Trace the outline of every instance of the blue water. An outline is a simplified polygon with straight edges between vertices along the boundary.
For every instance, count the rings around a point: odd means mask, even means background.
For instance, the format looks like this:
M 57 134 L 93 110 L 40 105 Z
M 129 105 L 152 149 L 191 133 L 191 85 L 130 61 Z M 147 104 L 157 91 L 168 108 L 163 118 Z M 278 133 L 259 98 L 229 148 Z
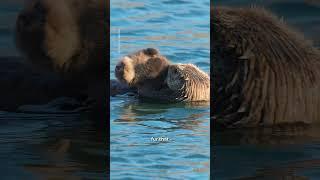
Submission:
M 209 105 L 172 104 L 146 103 L 140 102 L 133 97 L 124 95 L 111 98 L 110 124 L 111 128 L 111 179 L 209 179 L 210 143 L 210 134 Z M 209 73 L 210 57 L 209 24 L 209 0 L 190 1 L 178 0 L 141 1 L 119 0 L 111 0 L 111 58 L 110 65 L 111 78 L 114 78 L 114 67 L 118 60 L 124 55 L 146 47 L 155 47 L 170 60 L 175 63 L 192 63 Z M 162 142 L 152 142 L 151 137 L 168 137 L 170 141 Z
M 26 180 L 31 179 L 107 179 L 106 167 L 108 162 L 105 161 L 107 154 L 106 145 L 104 139 L 103 134 L 97 124 L 85 113 L 66 113 L 62 112 L 56 113 L 46 113 L 45 105 L 42 109 L 35 108 L 33 112 L 7 112 L 0 110 L 0 179 L 22 179 Z M 15 47 L 14 40 L 14 29 L 16 17 L 22 6 L 22 0 L 2 0 L 0 3 L 0 57 L 7 57 L 2 59 L 6 59 L 12 57 L 19 57 L 19 54 Z
M 214 139 L 215 143 L 212 147 L 214 154 L 214 162 L 211 166 L 213 179 L 268 179 L 272 180 L 285 179 L 320 179 L 320 127 L 311 128 L 296 130 L 288 129 L 276 130 L 268 129 L 228 131 L 216 132 Z M 320 46 L 320 3 L 312 4 L 311 1 L 295 0 L 262 1 L 260 0 L 214 0 L 215 5 L 235 6 L 236 7 L 243 6 L 258 5 L 269 9 L 295 29 L 303 33 L 307 39 L 312 40 L 316 46 Z

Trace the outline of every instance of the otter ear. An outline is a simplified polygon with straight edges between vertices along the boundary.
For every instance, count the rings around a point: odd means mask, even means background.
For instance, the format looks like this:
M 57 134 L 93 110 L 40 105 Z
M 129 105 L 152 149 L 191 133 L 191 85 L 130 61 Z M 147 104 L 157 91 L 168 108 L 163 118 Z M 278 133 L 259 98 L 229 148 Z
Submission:
M 159 51 L 157 49 L 153 48 L 146 48 L 148 49 L 144 49 L 144 53 L 147 55 L 152 56 L 159 54 Z

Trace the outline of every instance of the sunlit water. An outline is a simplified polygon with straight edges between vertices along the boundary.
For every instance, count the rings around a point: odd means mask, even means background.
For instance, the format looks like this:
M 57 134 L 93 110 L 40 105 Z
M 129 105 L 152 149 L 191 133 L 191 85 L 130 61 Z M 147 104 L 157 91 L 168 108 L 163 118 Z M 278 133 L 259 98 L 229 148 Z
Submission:
M 294 130 L 290 129 L 272 130 L 268 129 L 248 130 L 249 129 L 236 131 L 232 130 L 228 131 L 217 132 L 214 138 L 215 143 L 212 147 L 214 154 L 214 162 L 211 166 L 213 179 L 268 179 L 272 180 L 285 179 L 319 179 L 320 175 L 320 127 L 315 127 L 311 129 L 306 129 Z M 254 1 L 250 0 L 214 0 L 214 5 L 239 6 L 258 5 L 270 9 L 290 25 L 299 31 L 303 32 L 306 38 L 314 41 L 318 47 L 320 38 L 319 34 L 320 26 L 320 6 L 307 1 L 297 0 L 282 0 L 264 1 L 258 0 Z
M 106 167 L 108 162 L 106 162 L 107 150 L 102 131 L 98 124 L 86 114 L 58 112 L 54 113 L 54 109 L 47 109 L 41 106 L 33 109 L 34 113 L 20 113 L 0 111 L 0 179 L 22 179 L 26 180 L 31 179 L 107 179 Z M 22 7 L 21 0 L 4 0 L 0 2 L 0 57 L 15 57 L 19 56 L 14 45 L 14 40 L 13 31 L 17 14 Z M 45 112 L 49 110 L 50 114 Z
M 141 102 L 134 97 L 124 95 L 111 98 L 111 134 L 110 138 L 111 144 L 111 179 L 209 179 L 210 134 L 209 105 L 173 104 L 165 104 Z M 192 1 L 172 0 L 146 1 L 111 0 L 111 60 L 110 65 L 111 78 L 114 78 L 114 66 L 122 56 L 140 49 L 150 47 L 155 47 L 170 60 L 175 63 L 192 63 L 209 73 L 209 0 Z M 152 142 L 151 137 L 168 137 L 170 141 L 160 142 Z

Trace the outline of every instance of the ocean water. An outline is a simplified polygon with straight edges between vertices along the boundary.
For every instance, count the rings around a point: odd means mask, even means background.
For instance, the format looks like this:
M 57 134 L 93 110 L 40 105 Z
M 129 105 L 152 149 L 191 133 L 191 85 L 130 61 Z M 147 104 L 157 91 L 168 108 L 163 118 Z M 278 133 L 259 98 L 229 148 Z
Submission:
M 215 133 L 214 140 L 215 144 L 212 147 L 214 158 L 213 164 L 211 166 L 213 179 L 268 179 L 272 180 L 285 179 L 313 179 L 315 180 L 320 178 L 320 129 L 317 125 L 310 128 L 296 128 L 290 127 L 283 129 L 272 129 L 240 130 L 220 131 Z M 265 7 L 284 19 L 290 26 L 300 32 L 304 33 L 306 39 L 314 41 L 315 46 L 320 47 L 320 38 L 319 34 L 320 26 L 320 9 L 319 2 L 315 1 L 291 0 L 280 0 L 264 1 L 258 0 L 254 1 L 250 0 L 213 0 L 214 5 L 235 6 L 234 7 L 255 5 Z
M 104 137 L 101 129 L 88 114 L 79 112 L 69 113 L 64 112 L 48 113 L 45 106 L 40 107 L 31 112 L 20 113 L 14 112 L 7 112 L 0 109 L 0 179 L 8 180 L 17 179 L 107 179 L 106 167 L 108 162 L 106 162 L 107 151 Z M 1 0 L 0 5 L 0 60 L 20 57 L 15 47 L 14 40 L 14 27 L 17 14 L 21 9 L 23 0 Z
M 110 121 L 111 161 L 111 179 L 209 179 L 210 157 L 210 132 L 209 105 L 181 104 L 166 104 L 141 102 L 135 98 L 127 95 L 111 97 Z M 210 40 L 209 25 L 209 0 L 190 1 L 178 0 L 141 1 L 125 0 L 111 0 L 111 58 L 110 65 L 111 78 L 114 79 L 114 66 L 122 56 L 140 49 L 150 47 L 155 47 L 170 60 L 175 63 L 192 63 L 209 73 L 210 66 L 209 55 Z M 160 142 L 152 142 L 151 137 L 167 137 L 170 141 Z

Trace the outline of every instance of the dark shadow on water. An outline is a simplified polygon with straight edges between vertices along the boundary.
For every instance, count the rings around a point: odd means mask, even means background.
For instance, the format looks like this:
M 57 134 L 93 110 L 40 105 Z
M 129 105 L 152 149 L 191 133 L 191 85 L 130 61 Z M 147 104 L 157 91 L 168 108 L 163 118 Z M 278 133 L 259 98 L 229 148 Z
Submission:
M 88 113 L 78 114 L 35 114 L 13 113 L 5 113 L 0 116 L 2 126 L 1 135 L 5 142 L 1 143 L 0 153 L 2 162 L 11 162 L 8 167 L 7 178 L 30 179 L 38 178 L 39 179 L 81 179 L 85 178 L 96 179 L 107 179 L 106 167 L 107 167 L 106 157 L 109 153 L 108 148 L 105 142 L 105 130 L 98 128 L 100 123 L 94 120 Z M 11 150 L 8 152 L 6 147 L 10 146 Z M 25 176 L 20 175 L 25 173 L 29 175 Z M 12 121 L 6 124 L 6 120 Z M 15 129 L 12 133 L 9 129 Z M 7 118 L 11 116 L 11 120 Z
M 216 178 L 245 179 L 297 179 L 306 179 L 319 177 L 320 161 L 320 157 L 318 152 L 320 140 L 320 125 L 304 125 L 298 124 L 296 125 L 283 125 L 274 127 L 266 128 L 236 129 L 226 130 L 218 130 L 214 132 L 214 137 L 215 144 L 212 148 L 214 156 L 214 162 L 212 166 L 212 172 Z M 233 174 L 226 174 L 230 168 L 236 168 L 233 166 L 240 166 Z M 237 162 L 236 165 L 229 164 L 232 162 Z
M 255 176 L 247 177 L 235 178 L 235 180 L 264 180 L 273 179 L 275 180 L 280 179 L 301 180 L 305 180 L 309 179 L 308 177 L 303 175 L 299 175 L 300 172 L 305 170 L 312 169 L 319 170 L 320 164 L 320 159 L 314 159 L 312 160 L 296 161 L 285 164 L 272 167 L 269 167 L 258 169 Z

